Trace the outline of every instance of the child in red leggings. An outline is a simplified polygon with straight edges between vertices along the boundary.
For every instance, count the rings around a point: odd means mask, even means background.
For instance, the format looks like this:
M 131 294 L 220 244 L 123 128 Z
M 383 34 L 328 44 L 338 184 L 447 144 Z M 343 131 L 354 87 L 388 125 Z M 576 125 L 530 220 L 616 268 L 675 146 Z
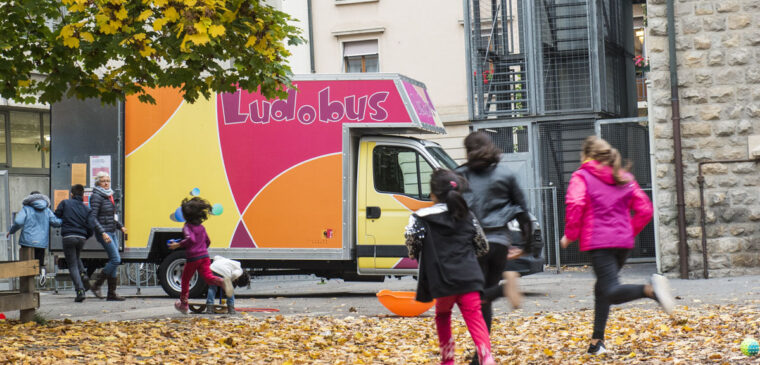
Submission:
M 199 197 L 182 200 L 181 210 L 186 222 L 183 228 L 184 240 L 169 244 L 168 248 L 173 250 L 179 248 L 185 249 L 186 255 L 186 262 L 181 279 L 181 291 L 180 298 L 175 304 L 175 308 L 182 313 L 188 313 L 189 283 L 196 270 L 207 284 L 223 287 L 228 298 L 233 295 L 233 286 L 229 277 L 221 278 L 214 275 L 210 269 L 210 261 L 207 248 L 210 244 L 210 240 L 202 223 L 207 219 L 212 207 L 207 201 Z
M 453 304 L 457 304 L 475 344 L 480 363 L 486 365 L 495 364 L 491 351 L 489 334 L 481 310 L 480 294 L 483 290 L 485 281 L 476 256 L 481 256 L 488 252 L 488 242 L 474 215 L 470 212 L 461 194 L 461 190 L 465 182 L 463 178 L 449 170 L 440 169 L 433 172 L 431 179 L 431 198 L 435 204 L 431 207 L 420 209 L 411 216 L 405 232 L 406 244 L 409 249 L 409 257 L 419 261 L 418 285 L 416 299 L 422 302 L 429 302 L 436 298 L 436 315 L 435 320 L 439 343 L 442 364 L 454 364 L 455 356 L 455 345 L 451 330 L 451 319 Z

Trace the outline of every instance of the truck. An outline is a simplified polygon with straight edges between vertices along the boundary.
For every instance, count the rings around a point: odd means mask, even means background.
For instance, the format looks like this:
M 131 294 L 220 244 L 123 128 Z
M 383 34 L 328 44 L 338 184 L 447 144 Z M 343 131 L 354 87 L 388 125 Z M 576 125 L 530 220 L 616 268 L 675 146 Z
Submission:
M 429 133 L 445 134 L 445 130 L 423 83 L 398 74 L 295 75 L 286 98 L 270 100 L 258 93 L 238 89 L 233 93 L 219 93 L 191 104 L 184 101 L 179 89 L 150 89 L 156 104 L 141 103 L 133 96 L 116 105 L 102 105 L 98 100 L 65 100 L 51 106 L 51 191 L 56 205 L 73 183 L 93 184 L 93 176 L 99 171 L 111 172 L 119 219 L 129 230 L 120 241 L 122 261 L 158 264 L 158 281 L 169 296 L 178 297 L 185 252 L 168 250 L 165 242 L 182 236 L 181 200 L 197 194 L 214 205 L 213 214 L 204 224 L 212 241 L 208 253 L 238 260 L 256 275 L 279 274 L 314 274 L 320 277 L 350 280 L 380 280 L 389 275 L 417 275 L 417 262 L 408 258 L 403 232 L 411 212 L 430 205 L 429 176 L 437 168 L 453 169 L 458 165 L 438 144 L 407 135 Z M 98 243 L 90 237 L 81 255 L 89 267 L 101 265 L 107 257 Z M 191 282 L 191 295 L 197 297 L 205 294 L 205 284 L 195 276 Z M 51 250 L 61 250 L 60 233 L 51 236 Z

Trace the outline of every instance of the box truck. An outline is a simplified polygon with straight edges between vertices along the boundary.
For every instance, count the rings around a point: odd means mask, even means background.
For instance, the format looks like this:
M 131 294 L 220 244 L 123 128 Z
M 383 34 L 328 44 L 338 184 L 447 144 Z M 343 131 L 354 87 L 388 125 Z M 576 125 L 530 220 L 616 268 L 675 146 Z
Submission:
M 145 104 L 130 96 L 122 105 L 104 106 L 93 100 L 66 100 L 52 106 L 52 142 L 51 187 L 56 205 L 73 183 L 93 184 L 93 175 L 102 170 L 111 172 L 120 220 L 128 229 L 121 248 L 122 262 L 158 263 L 158 280 L 169 295 L 178 296 L 185 253 L 167 250 L 166 240 L 181 237 L 182 217 L 177 211 L 183 198 L 198 194 L 214 205 L 214 214 L 204 224 L 212 241 L 208 253 L 241 261 L 256 274 L 315 274 L 321 277 L 354 280 L 380 279 L 387 275 L 416 275 L 417 263 L 408 259 L 402 231 L 413 211 L 432 204 L 429 197 L 429 177 L 434 168 L 456 168 L 456 164 L 438 144 L 402 134 L 446 133 L 423 83 L 395 74 L 296 75 L 285 99 L 272 100 L 243 90 L 219 94 L 192 104 L 185 102 L 177 89 L 151 90 L 157 104 Z M 105 259 L 105 253 L 95 239 L 89 239 L 82 256 L 92 267 Z M 194 277 L 190 295 L 199 296 L 205 292 L 204 283 Z M 60 237 L 54 236 L 52 249 L 60 249 Z

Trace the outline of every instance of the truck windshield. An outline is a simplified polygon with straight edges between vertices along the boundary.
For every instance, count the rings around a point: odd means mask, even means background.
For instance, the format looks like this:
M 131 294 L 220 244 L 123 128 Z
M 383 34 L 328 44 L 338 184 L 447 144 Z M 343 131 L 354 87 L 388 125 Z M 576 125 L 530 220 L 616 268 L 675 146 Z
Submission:
M 441 166 L 449 169 L 453 170 L 459 166 L 442 148 L 435 146 L 432 147 L 425 147 L 428 151 L 436 160 Z

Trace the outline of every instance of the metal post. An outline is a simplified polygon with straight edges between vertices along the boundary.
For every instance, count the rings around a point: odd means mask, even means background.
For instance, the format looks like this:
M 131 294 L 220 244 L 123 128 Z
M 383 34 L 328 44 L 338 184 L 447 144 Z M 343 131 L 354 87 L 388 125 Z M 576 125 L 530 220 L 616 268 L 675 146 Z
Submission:
M 135 265 L 133 264 L 136 268 L 137 287 L 137 291 L 136 293 L 137 295 L 141 295 L 141 275 L 140 264 Z M 148 265 L 146 264 L 141 264 L 144 265 Z
M 558 217 L 557 196 L 556 194 L 557 190 L 555 186 L 552 186 L 551 189 L 552 193 L 553 211 L 553 217 L 555 245 L 556 265 L 557 268 L 556 271 L 557 274 L 561 273 L 560 252 L 560 242 L 558 226 Z

